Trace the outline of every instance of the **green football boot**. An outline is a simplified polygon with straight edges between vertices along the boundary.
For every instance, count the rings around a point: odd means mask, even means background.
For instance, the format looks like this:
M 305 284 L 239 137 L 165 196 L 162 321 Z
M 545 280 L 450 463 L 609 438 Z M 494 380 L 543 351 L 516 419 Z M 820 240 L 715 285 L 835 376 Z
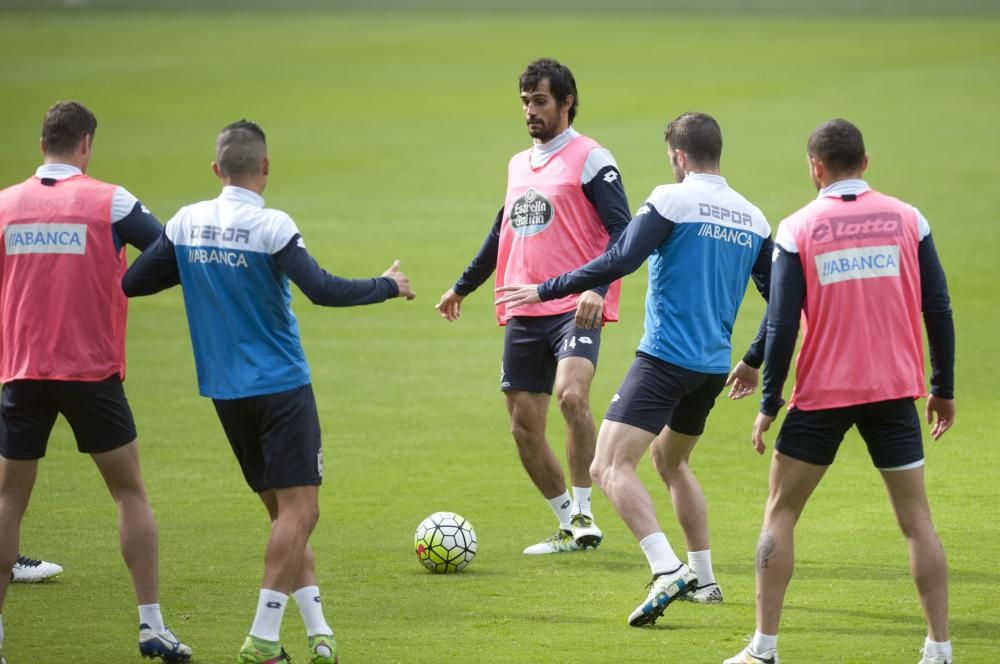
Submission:
M 310 664 L 336 664 L 339 660 L 336 653 L 336 642 L 334 636 L 332 635 L 312 635 L 308 639 L 310 658 Z
M 282 662 L 292 662 L 290 658 L 279 643 L 264 640 L 248 635 L 238 655 L 237 664 L 278 664 Z

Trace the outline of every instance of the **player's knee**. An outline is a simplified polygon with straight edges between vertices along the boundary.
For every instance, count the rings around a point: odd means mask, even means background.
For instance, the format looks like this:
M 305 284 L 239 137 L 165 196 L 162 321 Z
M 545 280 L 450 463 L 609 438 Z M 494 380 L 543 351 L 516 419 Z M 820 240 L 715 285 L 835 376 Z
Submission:
M 595 458 L 589 469 L 591 478 L 594 484 L 603 490 L 605 490 L 608 476 L 608 468 L 601 459 Z
M 536 427 L 524 420 L 519 418 L 512 418 L 511 423 L 511 433 L 519 448 L 524 449 L 529 449 L 535 446 L 540 437 Z
M 589 415 L 589 401 L 587 395 L 584 391 L 574 388 L 568 388 L 559 392 L 557 396 L 562 413 L 568 419 Z

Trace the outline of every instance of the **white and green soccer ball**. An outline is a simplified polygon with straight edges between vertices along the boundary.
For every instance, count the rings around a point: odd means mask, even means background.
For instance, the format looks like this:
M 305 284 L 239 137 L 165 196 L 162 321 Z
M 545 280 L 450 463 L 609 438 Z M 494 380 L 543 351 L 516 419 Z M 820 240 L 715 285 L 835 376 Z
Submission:
M 451 573 L 461 571 L 473 560 L 477 549 L 477 539 L 472 526 L 463 516 L 450 512 L 436 512 L 422 521 L 416 529 L 415 538 L 415 552 L 422 565 L 434 573 Z

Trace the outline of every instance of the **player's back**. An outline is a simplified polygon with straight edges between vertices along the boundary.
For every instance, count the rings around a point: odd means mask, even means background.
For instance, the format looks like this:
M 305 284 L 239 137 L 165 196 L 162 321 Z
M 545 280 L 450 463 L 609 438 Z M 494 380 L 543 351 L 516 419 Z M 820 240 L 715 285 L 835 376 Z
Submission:
M 0 226 L 4 239 L 0 254 L 1 275 L 0 308 L 3 324 L 0 334 L 0 382 L 21 379 L 100 380 L 116 373 L 124 375 L 126 302 L 119 283 L 125 269 L 124 252 L 111 227 L 111 204 L 117 187 L 82 175 L 61 179 L 34 177 L 0 192 Z
M 193 344 L 201 393 L 212 398 L 229 399 L 279 392 L 309 383 L 309 373 L 300 341 L 296 319 L 290 307 L 291 295 L 287 276 L 280 270 L 273 256 L 288 244 L 299 231 L 286 213 L 263 207 L 263 199 L 251 191 L 236 187 L 225 187 L 219 198 L 183 207 L 167 225 L 167 237 L 174 244 Z
M 920 240 L 930 232 L 912 206 L 870 189 L 842 196 L 825 196 L 817 199 L 781 223 L 776 241 L 783 249 L 798 252 L 806 282 L 805 325 L 802 349 L 797 363 L 796 386 L 790 402 L 803 410 L 832 408 L 910 396 L 917 397 L 924 393 L 922 336 L 920 320 L 921 293 L 918 251 Z
M 649 284 L 647 293 L 645 332 L 639 350 L 692 370 L 707 373 L 725 373 L 729 371 L 733 325 L 753 267 L 771 231 L 761 211 L 728 185 L 723 177 L 714 175 L 689 174 L 682 183 L 656 187 L 639 213 L 654 211 L 674 226 L 668 238 L 649 258 Z

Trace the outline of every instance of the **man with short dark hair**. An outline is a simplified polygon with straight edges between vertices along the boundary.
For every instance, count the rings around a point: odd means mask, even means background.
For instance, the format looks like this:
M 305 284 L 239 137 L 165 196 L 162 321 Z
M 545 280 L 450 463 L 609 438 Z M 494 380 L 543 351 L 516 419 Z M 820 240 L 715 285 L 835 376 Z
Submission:
M 793 531 L 807 501 L 832 462 L 847 430 L 856 425 L 881 476 L 909 550 L 910 566 L 929 628 L 921 664 L 951 664 L 952 658 L 948 629 L 947 567 L 944 553 L 933 525 L 924 484 L 924 456 L 920 423 L 913 400 L 926 395 L 920 317 L 922 312 L 930 347 L 932 392 L 926 404 L 926 417 L 935 441 L 954 424 L 954 329 L 947 285 L 926 218 L 913 206 L 873 190 L 861 177 L 869 164 L 861 132 L 845 119 L 824 122 L 811 134 L 807 147 L 810 175 L 819 197 L 783 221 L 777 231 L 767 323 L 764 380 L 760 410 L 751 435 L 758 454 L 765 451 L 763 437 L 783 404 L 781 393 L 793 355 L 801 317 L 808 321 L 796 365 L 796 381 L 771 463 L 769 495 L 757 551 L 756 631 L 749 645 L 725 664 L 777 664 L 777 631 L 786 589 L 793 573 Z
M 344 279 L 327 274 L 310 255 L 294 222 L 286 213 L 264 207 L 263 193 L 270 173 L 264 131 L 256 124 L 243 120 L 226 126 L 218 135 L 213 172 L 224 184 L 220 197 L 184 207 L 168 222 L 163 234 L 130 268 L 121 285 L 129 296 L 148 295 L 180 283 L 183 290 L 201 395 L 211 398 L 246 481 L 266 506 L 272 524 L 264 559 L 265 569 L 254 622 L 237 658 L 241 664 L 275 664 L 289 659 L 280 645 L 280 629 L 289 594 L 294 597 L 306 627 L 311 664 L 333 664 L 337 661 L 336 642 L 323 613 L 309 538 L 319 518 L 318 494 L 323 468 L 319 419 L 308 368 L 291 305 L 290 278 L 313 303 L 325 306 L 349 306 L 375 303 L 399 296 L 416 297 L 397 260 L 380 278 Z
M 0 225 L 4 240 L 0 253 L 0 379 L 3 385 L 0 413 L 0 608 L 18 555 L 19 528 L 36 480 L 38 461 L 45 453 L 49 435 L 59 413 L 72 427 L 79 451 L 90 454 L 102 475 L 118 508 L 121 552 L 132 578 L 140 613 L 139 647 L 141 654 L 171 662 L 188 662 L 192 651 L 165 627 L 159 604 L 158 531 L 141 475 L 134 420 L 123 390 L 127 302 L 119 283 L 126 268 L 125 243 L 144 249 L 159 235 L 162 226 L 127 189 L 86 177 L 97 122 L 93 114 L 79 102 L 57 102 L 45 115 L 40 143 L 44 162 L 32 178 L 0 192 Z M 0 657 L 2 661 L 3 631 L 0 621 Z
M 770 228 L 760 210 L 731 188 L 720 174 L 722 139 L 718 123 L 705 113 L 685 113 L 670 123 L 665 134 L 670 162 L 677 184 L 656 187 L 629 225 L 619 242 L 606 253 L 581 268 L 535 285 L 509 285 L 497 289 L 506 294 L 497 301 L 509 310 L 562 297 L 629 274 L 649 259 L 649 283 L 646 300 L 645 332 L 632 365 L 608 409 L 601 426 L 591 473 L 643 548 L 653 576 L 646 600 L 632 612 L 627 621 L 633 626 L 653 625 L 672 601 L 691 593 L 699 603 L 719 603 L 723 598 L 711 567 L 705 499 L 687 461 L 705 427 L 706 419 L 724 385 L 732 383 L 731 398 L 742 398 L 755 388 L 761 359 L 760 338 L 728 377 L 732 328 L 750 277 L 766 300 L 770 269 Z M 639 461 L 652 444 L 652 460 L 668 489 L 688 543 L 689 565 L 679 561 L 658 523 L 652 499 L 635 472 Z
M 545 279 L 588 262 L 615 243 L 631 217 L 618 166 L 609 151 L 571 127 L 578 105 L 576 82 L 569 69 L 555 60 L 542 59 L 532 62 L 518 80 L 522 106 L 533 148 L 514 155 L 508 165 L 507 197 L 477 255 L 453 287 L 444 293 L 436 307 L 448 322 L 459 319 L 463 299 L 496 272 L 496 285 Z M 589 468 L 595 450 L 595 432 L 588 392 L 596 369 L 602 324 L 618 320 L 619 283 L 604 282 L 585 293 L 526 308 L 513 315 L 500 305 L 496 317 L 505 330 L 501 383 L 511 421 L 511 429 L 523 467 L 556 516 L 558 527 L 554 534 L 523 551 L 529 555 L 567 552 L 596 547 L 604 536 L 593 519 Z M 573 489 L 570 497 L 561 466 L 545 437 L 546 419 L 553 388 L 567 426 L 566 452 Z

